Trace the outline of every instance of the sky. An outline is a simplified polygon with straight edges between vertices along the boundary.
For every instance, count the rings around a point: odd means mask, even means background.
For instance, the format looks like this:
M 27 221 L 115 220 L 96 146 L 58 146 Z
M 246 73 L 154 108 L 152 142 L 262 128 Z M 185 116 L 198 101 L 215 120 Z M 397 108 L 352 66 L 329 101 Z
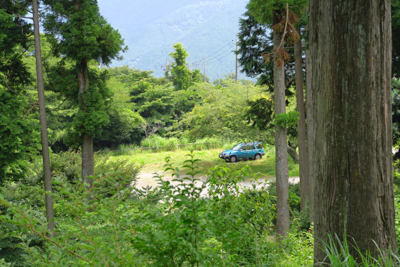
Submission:
M 239 29 L 239 18 L 245 11 L 248 0 L 135 0 L 98 0 L 100 12 L 114 28 L 119 30 L 129 49 L 123 56 L 125 60 L 113 62 L 113 66 L 127 65 L 144 70 L 153 70 L 156 77 L 164 76 L 162 65 L 165 65 L 173 44 L 181 42 L 190 55 L 189 60 L 198 64 L 192 65 L 191 69 L 196 67 L 200 68 L 200 62 L 202 58 L 210 56 L 207 66 L 207 76 L 214 79 L 234 71 L 235 65 L 234 47 L 223 47 L 234 40 Z

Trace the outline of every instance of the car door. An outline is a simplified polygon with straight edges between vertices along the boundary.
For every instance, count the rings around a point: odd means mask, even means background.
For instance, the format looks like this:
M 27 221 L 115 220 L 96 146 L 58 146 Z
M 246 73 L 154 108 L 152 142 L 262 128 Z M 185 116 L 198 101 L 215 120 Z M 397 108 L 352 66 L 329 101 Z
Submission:
M 248 157 L 246 155 L 247 150 L 246 152 L 246 145 L 243 145 L 240 149 L 237 155 L 238 155 L 238 158 L 244 158 Z
M 248 154 L 247 152 L 248 157 L 254 157 L 256 153 L 256 150 L 254 144 L 250 145 L 248 147 Z
M 245 158 L 250 158 L 251 156 L 251 149 L 252 149 L 250 145 L 245 145 L 244 147 L 243 145 L 242 152 L 242 156 L 240 157 Z

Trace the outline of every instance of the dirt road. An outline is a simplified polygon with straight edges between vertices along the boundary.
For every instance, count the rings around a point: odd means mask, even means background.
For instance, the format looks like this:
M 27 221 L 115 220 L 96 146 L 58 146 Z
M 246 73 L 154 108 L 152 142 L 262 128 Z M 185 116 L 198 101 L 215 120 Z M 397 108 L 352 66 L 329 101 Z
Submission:
M 154 188 L 158 186 L 158 183 L 156 178 L 154 178 L 155 174 L 151 173 L 141 172 L 138 176 L 139 178 L 136 187 L 139 188 L 150 186 Z M 253 188 L 253 184 L 257 189 L 261 189 L 262 187 L 266 187 L 270 181 L 274 181 L 276 177 L 271 177 L 267 178 L 261 178 L 257 181 L 252 182 L 250 181 L 246 181 L 240 182 L 240 186 L 244 188 Z M 162 174 L 164 175 L 163 179 L 166 180 L 171 181 L 171 184 L 177 184 L 177 182 L 172 181 L 172 179 L 171 175 L 165 174 L 158 172 L 158 174 Z M 300 180 L 299 177 L 290 177 L 289 179 L 289 183 L 294 184 L 299 183 Z M 201 183 L 206 181 L 207 177 L 205 176 L 200 176 L 196 178 L 199 178 L 198 185 L 200 188 Z M 203 191 L 202 195 L 207 195 L 207 190 Z

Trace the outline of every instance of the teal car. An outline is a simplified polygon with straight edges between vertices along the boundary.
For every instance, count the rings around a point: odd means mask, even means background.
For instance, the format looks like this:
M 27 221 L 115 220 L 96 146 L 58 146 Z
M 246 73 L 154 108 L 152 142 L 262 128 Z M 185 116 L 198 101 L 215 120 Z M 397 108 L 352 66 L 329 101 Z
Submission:
M 252 159 L 257 160 L 263 158 L 261 157 L 265 155 L 265 152 L 261 142 L 252 142 L 248 143 L 240 143 L 234 146 L 232 149 L 221 152 L 219 156 L 221 159 L 228 160 L 231 162 L 235 162 L 241 159 Z

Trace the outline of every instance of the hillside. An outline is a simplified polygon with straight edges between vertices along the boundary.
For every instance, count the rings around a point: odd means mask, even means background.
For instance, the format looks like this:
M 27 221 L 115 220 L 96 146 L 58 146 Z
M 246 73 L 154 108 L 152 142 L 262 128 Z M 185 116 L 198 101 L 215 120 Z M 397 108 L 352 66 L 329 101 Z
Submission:
M 114 66 L 128 65 L 144 70 L 152 70 L 156 76 L 163 76 L 161 65 L 166 65 L 166 60 L 173 44 L 180 42 L 187 48 L 190 62 L 199 64 L 191 64 L 191 68 L 198 67 L 203 73 L 203 56 L 211 56 L 206 61 L 206 74 L 212 79 L 218 78 L 218 72 L 222 75 L 234 71 L 235 65 L 235 56 L 232 52 L 235 48 L 232 41 L 236 38 L 239 18 L 245 11 L 248 0 L 216 0 L 212 1 L 190 0 L 165 0 L 139 1 L 131 2 L 127 0 L 99 0 L 100 11 L 113 27 L 119 29 L 129 48 L 122 61 L 114 62 Z M 244 78 L 244 74 L 240 74 L 239 78 Z

